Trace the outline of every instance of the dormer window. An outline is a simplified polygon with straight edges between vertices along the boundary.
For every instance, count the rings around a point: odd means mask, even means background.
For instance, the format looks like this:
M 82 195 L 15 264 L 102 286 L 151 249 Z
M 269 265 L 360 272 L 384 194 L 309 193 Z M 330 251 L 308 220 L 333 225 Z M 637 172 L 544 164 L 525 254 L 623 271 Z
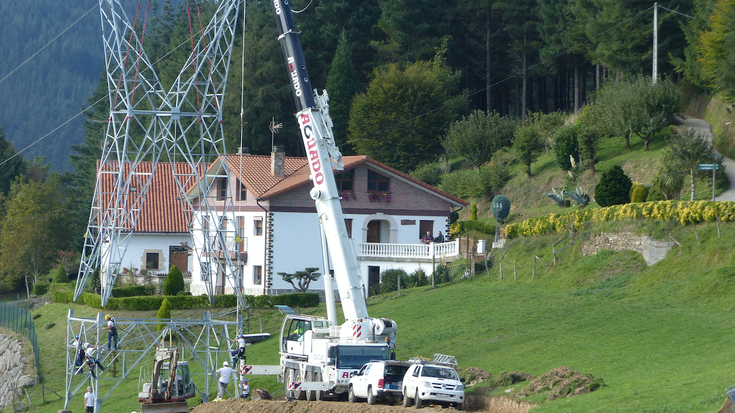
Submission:
M 216 195 L 216 199 L 221 201 L 226 199 L 227 189 L 227 179 L 223 178 L 218 178 L 217 181 Z
M 246 201 L 247 199 L 247 188 L 243 183 L 238 180 L 239 189 L 237 201 Z
M 368 186 L 367 188 L 369 192 L 380 192 L 378 193 L 387 192 L 390 190 L 390 179 L 372 170 L 368 169 Z
M 354 170 L 346 171 L 339 174 L 335 175 L 335 179 L 338 193 L 342 194 L 347 193 L 352 193 L 354 186 Z

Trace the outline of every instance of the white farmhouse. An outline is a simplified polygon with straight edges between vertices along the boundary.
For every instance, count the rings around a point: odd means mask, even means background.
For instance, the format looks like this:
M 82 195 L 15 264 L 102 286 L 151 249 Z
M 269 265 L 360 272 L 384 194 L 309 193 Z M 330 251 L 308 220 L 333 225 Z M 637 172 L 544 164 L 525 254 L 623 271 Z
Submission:
M 306 158 L 287 157 L 277 149 L 271 156 L 243 154 L 227 155 L 228 178 L 221 178 L 221 184 L 213 186 L 222 191 L 229 190 L 234 200 L 235 228 L 241 239 L 240 250 L 247 253 L 242 270 L 244 293 L 253 295 L 268 294 L 292 291 L 292 287 L 278 276 L 279 272 L 292 273 L 308 267 L 319 267 L 323 275 L 322 245 L 316 209 L 309 193 L 312 187 Z M 346 156 L 344 160 L 344 171 L 334 171 L 341 197 L 348 233 L 360 264 L 361 275 L 366 290 L 380 282 L 380 272 L 392 268 L 403 268 L 408 274 L 420 268 L 428 275 L 433 271 L 432 262 L 450 261 L 459 257 L 458 241 L 436 244 L 422 243 L 422 236 L 428 232 L 435 236 L 441 231 L 446 237 L 449 214 L 454 209 L 466 206 L 466 202 L 415 179 L 366 156 Z M 192 272 L 191 292 L 195 294 L 205 293 L 205 288 L 195 267 Z M 311 290 L 324 290 L 323 281 L 319 279 L 310 285 Z M 229 292 L 227 284 L 221 291 Z M 213 165 L 210 172 L 218 167 Z
M 278 272 L 293 273 L 308 267 L 318 267 L 324 275 L 320 230 L 315 205 L 309 194 L 312 187 L 306 158 L 286 157 L 283 152 L 276 150 L 270 155 L 232 154 L 210 166 L 208 176 L 220 176 L 212 187 L 216 192 L 213 199 L 225 200 L 228 191 L 234 205 L 234 228 L 240 240 L 231 244 L 241 256 L 243 293 L 251 295 L 274 294 L 293 291 L 292 287 L 279 276 Z M 351 244 L 359 261 L 365 292 L 380 281 L 380 273 L 390 268 L 403 268 L 408 274 L 420 268 L 427 274 L 432 274 L 434 264 L 460 258 L 458 241 L 440 243 L 423 243 L 422 238 L 428 232 L 437 237 L 439 230 L 446 237 L 450 211 L 466 206 L 466 202 L 415 179 L 366 156 L 346 156 L 344 160 L 344 171 L 334 171 Z M 130 241 L 124 262 L 131 268 L 145 268 L 165 275 L 174 263 L 185 272 L 192 294 L 206 294 L 196 257 L 187 256 L 184 246 L 193 246 L 192 237 L 187 231 L 189 219 L 183 213 L 168 165 L 158 165 L 136 229 Z M 215 294 L 231 293 L 232 289 L 220 273 L 216 279 Z M 310 290 L 319 291 L 325 289 L 321 278 L 309 286 Z M 186 195 L 193 198 L 200 196 L 194 189 Z M 191 227 L 195 236 L 200 229 L 195 222 Z

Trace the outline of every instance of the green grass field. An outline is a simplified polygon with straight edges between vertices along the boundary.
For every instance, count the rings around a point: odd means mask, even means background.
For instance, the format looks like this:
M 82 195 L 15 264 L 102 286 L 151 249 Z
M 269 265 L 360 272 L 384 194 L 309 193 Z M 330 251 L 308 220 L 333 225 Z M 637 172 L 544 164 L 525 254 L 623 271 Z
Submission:
M 462 368 L 479 367 L 497 376 L 504 371 L 523 371 L 537 376 L 561 365 L 602 378 L 606 385 L 593 393 L 548 402 L 532 397 L 529 401 L 542 403 L 533 411 L 566 412 L 715 412 L 725 399 L 724 388 L 735 383 L 735 362 L 730 354 L 735 337 L 732 296 L 735 285 L 735 265 L 732 252 L 735 242 L 735 224 L 723 224 L 719 239 L 714 225 L 700 225 L 697 229 L 701 244 L 697 244 L 692 227 L 627 221 L 619 224 L 620 228 L 636 233 L 670 234 L 684 246 L 675 246 L 664 260 L 648 268 L 638 253 L 604 251 L 592 256 L 579 255 L 579 242 L 561 254 L 558 265 L 547 268 L 538 263 L 536 280 L 531 280 L 533 255 L 551 264 L 551 244 L 561 236 L 516 240 L 503 260 L 504 278 L 500 280 L 498 265 L 473 279 L 433 289 L 424 287 L 371 298 L 370 316 L 394 318 L 399 326 L 397 354 L 400 360 L 415 356 L 431 357 L 435 353 L 456 355 Z M 63 346 L 67 305 L 52 304 L 35 311 L 43 316 L 36 320 L 41 346 L 41 372 L 47 387 L 63 392 Z M 137 411 L 137 377 L 131 377 L 110 395 L 104 406 L 116 406 L 115 411 Z M 277 339 L 271 339 L 248 348 L 249 364 L 274 364 L 278 362 Z M 261 316 L 265 331 L 277 335 L 282 317 L 274 310 L 259 310 L 251 312 L 251 332 L 258 332 Z M 282 386 L 272 378 L 255 378 L 250 385 L 269 389 L 276 395 L 283 394 Z M 64 404 L 46 391 L 47 400 L 55 400 L 33 411 L 57 412 Z M 175 318 L 200 317 L 201 311 L 190 310 L 172 314 Z M 92 316 L 97 310 L 73 305 L 78 316 Z M 30 393 L 34 403 L 41 400 L 38 385 Z M 600 228 L 589 228 L 578 235 L 580 241 Z M 81 407 L 81 395 L 72 400 L 72 408 Z M 303 311 L 323 315 L 323 307 Z M 57 326 L 47 330 L 42 327 L 53 320 Z M 509 395 L 526 386 L 520 382 Z M 513 261 L 517 269 L 517 280 L 513 275 Z M 154 317 L 153 312 L 136 316 Z M 506 395 L 505 388 L 493 392 Z M 119 313 L 119 317 L 134 315 Z

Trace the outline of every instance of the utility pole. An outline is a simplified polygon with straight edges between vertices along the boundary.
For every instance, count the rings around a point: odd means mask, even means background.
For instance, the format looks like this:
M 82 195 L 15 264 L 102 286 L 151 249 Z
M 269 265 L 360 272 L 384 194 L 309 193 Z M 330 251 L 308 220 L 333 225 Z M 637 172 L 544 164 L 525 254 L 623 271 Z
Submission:
M 652 83 L 656 85 L 657 79 L 657 66 L 658 62 L 657 55 L 657 48 L 658 16 L 658 4 L 659 3 L 655 2 L 653 8 L 654 12 L 653 21 L 653 48 L 652 79 Z

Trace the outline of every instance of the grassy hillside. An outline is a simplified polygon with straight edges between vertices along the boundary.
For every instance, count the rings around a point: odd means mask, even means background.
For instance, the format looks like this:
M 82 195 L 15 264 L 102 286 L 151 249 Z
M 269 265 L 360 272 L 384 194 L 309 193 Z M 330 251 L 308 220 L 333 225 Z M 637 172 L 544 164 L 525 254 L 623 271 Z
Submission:
M 531 277 L 534 255 L 551 264 L 551 246 L 560 236 L 522 239 L 513 243 L 503 260 L 504 278 L 500 280 L 498 266 L 470 280 L 434 289 L 425 287 L 372 298 L 369 304 L 372 317 L 393 317 L 399 325 L 398 359 L 442 353 L 456 355 L 462 368 L 479 367 L 497 376 L 504 371 L 523 371 L 537 376 L 560 365 L 604 379 L 605 386 L 590 394 L 547 402 L 531 398 L 532 402 L 544 402 L 534 410 L 554 412 L 690 412 L 716 411 L 725 399 L 724 388 L 735 383 L 735 361 L 730 357 L 735 325 L 731 297 L 735 289 L 735 264 L 732 253 L 735 243 L 735 224 L 722 224 L 722 237 L 718 237 L 715 225 L 698 225 L 699 245 L 692 228 L 664 223 L 625 222 L 602 228 L 591 227 L 580 233 L 576 244 L 562 253 L 558 264 L 547 269 L 539 262 L 535 281 Z M 670 234 L 684 246 L 675 246 L 661 262 L 648 268 L 640 255 L 633 252 L 601 252 L 594 256 L 580 256 L 579 245 L 591 234 L 602 229 L 654 234 L 661 238 Z M 35 312 L 42 315 L 38 320 L 42 372 L 46 385 L 58 392 L 63 389 L 62 344 L 67 305 L 50 305 Z M 111 395 L 104 405 L 136 410 L 137 377 L 131 377 Z M 277 363 L 277 340 L 271 339 L 248 349 L 248 362 L 255 364 Z M 265 331 L 278 334 L 281 317 L 275 310 L 253 312 L 251 332 L 258 332 L 259 318 L 263 317 Z M 266 387 L 277 395 L 284 392 L 272 377 L 252 380 L 252 387 Z M 63 406 L 59 400 L 34 411 L 56 412 Z M 73 305 L 77 315 L 92 316 L 96 310 Z M 201 317 L 201 312 L 181 311 L 173 317 Z M 31 398 L 40 402 L 40 389 L 32 389 Z M 81 407 L 81 395 L 71 402 L 73 408 Z M 323 315 L 323 307 L 303 311 Z M 57 326 L 47 329 L 42 327 L 53 320 Z M 511 396 L 526 385 L 517 384 Z M 513 276 L 513 262 L 517 269 L 517 280 Z M 58 399 L 46 391 L 47 399 Z M 153 317 L 152 312 L 137 316 Z M 493 392 L 509 394 L 500 389 Z

